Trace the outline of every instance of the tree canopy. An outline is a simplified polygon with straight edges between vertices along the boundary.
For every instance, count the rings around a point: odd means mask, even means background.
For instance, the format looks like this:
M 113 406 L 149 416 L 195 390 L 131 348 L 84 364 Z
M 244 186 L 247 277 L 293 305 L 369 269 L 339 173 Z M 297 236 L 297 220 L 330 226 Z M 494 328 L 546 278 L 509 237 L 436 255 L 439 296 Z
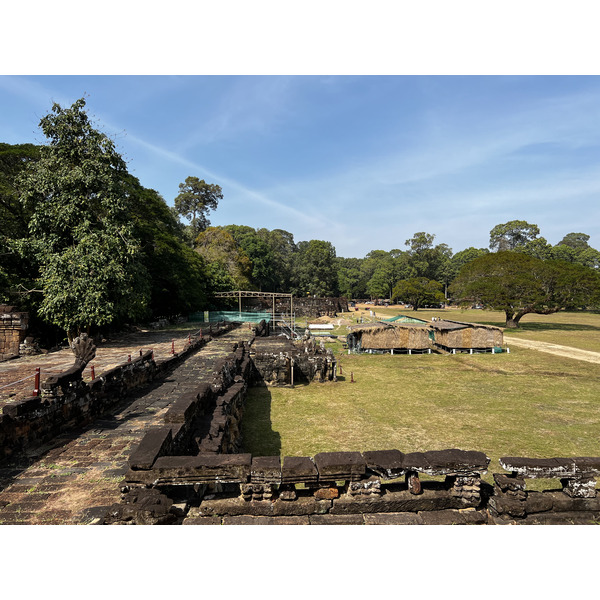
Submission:
M 475 300 L 487 307 L 505 312 L 507 327 L 518 327 L 520 319 L 528 313 L 550 314 L 565 308 L 579 308 L 597 300 L 600 292 L 600 273 L 581 265 L 551 260 L 544 261 L 525 254 L 511 251 L 500 251 L 495 253 L 484 255 L 465 265 L 451 287 L 452 293 L 461 300 L 471 302 Z
M 188 176 L 184 183 L 179 184 L 179 194 L 174 200 L 174 204 L 178 214 L 190 220 L 190 239 L 195 240 L 198 234 L 205 230 L 210 224 L 207 215 L 208 212 L 217 208 L 219 200 L 223 199 L 221 187 L 215 184 L 209 184 L 204 180 L 200 180 L 198 177 Z
M 93 127 L 84 109 L 86 101 L 82 98 L 66 109 L 55 103 L 50 113 L 41 119 L 40 126 L 49 143 L 41 148 L 39 160 L 30 163 L 19 181 L 22 204 L 31 215 L 28 224 L 29 237 L 22 239 L 18 245 L 23 256 L 29 257 L 38 269 L 37 284 L 42 294 L 39 311 L 42 316 L 67 332 L 69 339 L 94 325 L 108 324 L 118 318 L 137 318 L 146 314 L 148 299 L 148 275 L 140 259 L 140 246 L 133 234 L 133 227 L 128 215 L 129 199 L 124 186 L 126 166 L 111 140 Z
M 521 246 L 534 239 L 539 235 L 540 231 L 538 226 L 522 220 L 515 220 L 502 224 L 496 225 L 490 232 L 490 241 L 489 245 L 490 249 L 499 251 L 510 250 L 514 250 L 516 247 Z
M 440 304 L 445 301 L 445 297 L 442 291 L 443 287 L 441 283 L 424 277 L 416 277 L 400 281 L 394 288 L 392 295 L 394 301 L 401 301 L 412 305 L 414 311 L 425 306 Z

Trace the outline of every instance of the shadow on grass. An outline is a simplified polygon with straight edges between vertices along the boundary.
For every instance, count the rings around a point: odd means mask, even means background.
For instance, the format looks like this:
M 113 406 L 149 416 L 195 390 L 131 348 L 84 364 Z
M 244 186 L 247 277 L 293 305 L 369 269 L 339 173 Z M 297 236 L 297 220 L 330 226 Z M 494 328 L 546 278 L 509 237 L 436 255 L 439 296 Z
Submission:
M 270 389 L 266 384 L 262 383 L 249 388 L 242 424 L 242 438 L 244 451 L 256 456 L 279 456 L 281 452 L 281 438 L 279 433 L 273 430 L 271 418 L 271 405 L 272 399 Z

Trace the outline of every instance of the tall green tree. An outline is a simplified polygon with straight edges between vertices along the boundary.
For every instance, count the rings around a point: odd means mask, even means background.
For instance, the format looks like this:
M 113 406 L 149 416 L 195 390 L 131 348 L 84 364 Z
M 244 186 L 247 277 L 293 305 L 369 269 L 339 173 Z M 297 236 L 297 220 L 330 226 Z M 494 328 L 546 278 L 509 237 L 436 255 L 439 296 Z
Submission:
M 538 226 L 527 222 L 523 220 L 514 220 L 503 224 L 496 225 L 490 232 L 490 241 L 489 246 L 491 250 L 500 251 L 513 250 L 519 246 L 523 246 L 528 242 L 534 239 L 539 235 L 540 231 Z
M 20 201 L 20 193 L 18 185 L 19 178 L 28 164 L 40 159 L 40 147 L 32 144 L 23 144 L 13 145 L 0 143 L 0 302 L 18 302 L 20 307 L 31 311 L 33 307 L 19 292 L 34 287 L 35 270 L 29 261 L 20 256 L 13 246 L 13 240 L 21 238 L 27 231 L 28 224 L 31 214 L 31 210 L 27 210 Z
M 294 240 L 293 234 L 285 230 L 279 229 L 269 230 L 262 228 L 257 230 L 257 234 L 267 243 L 270 249 L 273 263 L 273 291 L 278 292 L 289 293 L 294 277 L 294 261 L 297 250 Z
M 247 226 L 229 225 L 222 228 L 226 231 L 229 232 L 250 260 L 252 264 L 251 279 L 254 287 L 261 291 L 274 291 L 276 280 L 276 258 L 268 236 L 259 234 L 254 228 Z
M 412 305 L 414 312 L 424 306 L 435 304 L 440 304 L 445 301 L 445 297 L 442 291 L 443 287 L 441 283 L 424 277 L 418 277 L 399 281 L 394 288 L 392 294 L 392 298 L 394 302 L 400 301 L 408 303 Z
M 562 240 L 556 246 L 565 245 L 575 249 L 585 249 L 589 247 L 588 243 L 590 236 L 584 233 L 577 233 L 573 232 L 564 236 Z
M 218 201 L 223 199 L 221 187 L 215 184 L 209 184 L 197 177 L 189 176 L 184 183 L 179 184 L 179 194 L 174 200 L 174 205 L 179 215 L 190 220 L 189 229 L 189 238 L 193 240 L 210 225 L 207 215 L 210 210 L 215 210 L 218 205 Z
M 424 232 L 418 232 L 414 234 L 415 235 L 404 243 L 409 247 L 408 254 L 408 263 L 411 269 L 411 277 L 422 277 L 438 281 L 447 286 L 451 278 L 452 270 L 451 266 L 452 250 L 445 243 L 434 245 L 435 235 Z
M 364 259 L 356 258 L 347 258 L 337 257 L 336 261 L 338 278 L 338 288 L 341 295 L 349 299 L 363 298 L 366 294 L 366 284 L 361 267 L 362 263 Z
M 107 325 L 118 319 L 137 318 L 147 314 L 149 287 L 148 275 L 140 260 L 140 246 L 133 234 L 133 226 L 129 217 L 129 199 L 124 185 L 127 169 L 112 140 L 93 127 L 85 110 L 85 101 L 82 97 L 67 109 L 55 103 L 50 113 L 41 119 L 40 126 L 48 141 L 41 149 L 40 159 L 30 164 L 19 182 L 23 207 L 32 213 L 28 223 L 28 237 L 20 240 L 19 247 L 22 255 L 29 257 L 38 269 L 37 287 L 42 295 L 39 312 L 47 320 L 65 330 L 70 339 L 93 326 Z
M 208 266 L 208 271 L 210 275 L 209 288 L 213 291 L 228 291 L 232 289 L 245 290 L 252 288 L 251 280 L 252 270 L 252 262 L 230 233 L 222 227 L 209 227 L 199 234 L 195 241 L 196 250 L 204 259 Z
M 330 242 L 321 240 L 311 240 L 307 242 L 303 241 L 298 244 L 297 262 L 296 271 L 298 275 L 298 288 L 294 290 L 296 294 L 304 296 L 308 295 L 321 296 L 336 296 L 338 292 L 337 282 L 336 255 L 335 249 Z
M 600 292 L 600 274 L 584 266 L 560 261 L 543 261 L 523 253 L 510 251 L 498 251 L 481 257 L 465 265 L 451 287 L 453 294 L 464 301 L 480 301 L 488 308 L 504 311 L 506 318 L 506 327 L 517 328 L 522 317 L 529 313 L 550 314 L 565 308 L 578 308 L 597 303 Z
M 203 258 L 187 245 L 177 217 L 159 193 L 152 189 L 144 188 L 135 177 L 130 175 L 126 178 L 127 192 L 131 199 L 129 212 L 134 228 L 135 236 L 140 240 L 141 260 L 150 275 L 150 288 L 149 311 L 155 317 L 171 317 L 181 314 L 187 314 L 200 310 L 206 303 L 210 276 Z

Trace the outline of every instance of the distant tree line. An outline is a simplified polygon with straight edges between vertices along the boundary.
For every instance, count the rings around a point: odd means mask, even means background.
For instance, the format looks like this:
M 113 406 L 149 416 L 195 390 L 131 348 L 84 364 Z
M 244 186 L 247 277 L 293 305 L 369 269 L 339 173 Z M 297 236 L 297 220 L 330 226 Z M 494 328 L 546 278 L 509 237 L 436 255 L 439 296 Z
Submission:
M 0 302 L 12 303 L 29 312 L 40 329 L 54 327 L 66 332 L 69 339 L 93 328 L 162 316 L 185 314 L 210 307 L 213 292 L 237 289 L 292 293 L 298 296 L 324 296 L 400 300 L 415 308 L 443 302 L 479 303 L 505 312 L 508 326 L 518 326 L 521 317 L 533 311 L 547 314 L 561 309 L 599 306 L 600 252 L 589 245 L 589 234 L 569 233 L 554 247 L 541 237 L 538 226 L 524 221 L 511 221 L 491 229 L 489 248 L 468 248 L 454 254 L 446 244 L 435 244 L 435 235 L 420 231 L 404 242 L 404 249 L 372 250 L 364 258 L 337 258 L 334 246 L 326 240 L 294 241 L 293 234 L 282 229 L 256 229 L 243 225 L 211 226 L 208 215 L 224 197 L 220 187 L 190 175 L 180 186 L 171 208 L 158 192 L 144 187 L 129 171 L 111 139 L 94 127 L 85 110 L 84 98 L 65 109 L 56 103 L 39 124 L 48 142 L 42 146 L 0 144 Z

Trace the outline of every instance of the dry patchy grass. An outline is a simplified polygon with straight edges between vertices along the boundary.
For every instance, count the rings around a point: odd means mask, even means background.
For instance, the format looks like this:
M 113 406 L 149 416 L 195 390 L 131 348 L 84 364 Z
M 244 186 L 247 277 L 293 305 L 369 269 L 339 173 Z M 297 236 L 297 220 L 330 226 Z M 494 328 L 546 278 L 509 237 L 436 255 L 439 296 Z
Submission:
M 340 355 L 344 375 L 338 382 L 318 383 L 292 388 L 257 387 L 250 390 L 244 422 L 245 449 L 257 455 L 310 456 L 323 451 L 358 451 L 396 448 L 404 452 L 457 448 L 483 451 L 491 458 L 490 471 L 502 471 L 497 461 L 500 456 L 522 456 L 537 457 L 598 455 L 597 441 L 600 435 L 600 366 L 524 349 L 514 349 L 510 354 L 454 355 Z M 350 372 L 354 373 L 355 383 L 350 383 Z

